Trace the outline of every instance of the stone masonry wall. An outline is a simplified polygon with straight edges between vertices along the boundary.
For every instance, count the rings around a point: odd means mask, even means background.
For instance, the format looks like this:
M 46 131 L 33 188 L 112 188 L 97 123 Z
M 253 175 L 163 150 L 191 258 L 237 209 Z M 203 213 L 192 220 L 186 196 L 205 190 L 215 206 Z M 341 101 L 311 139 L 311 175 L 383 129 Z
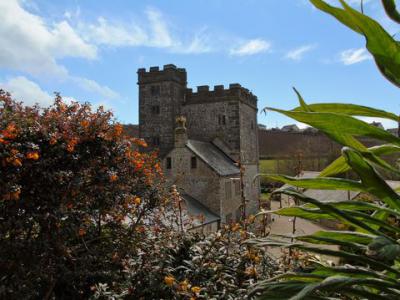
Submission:
M 166 177 L 171 184 L 176 184 L 181 192 L 183 191 L 201 202 L 213 212 L 219 215 L 221 214 L 220 197 L 220 177 L 204 163 L 201 159 L 197 158 L 197 168 L 191 169 L 191 157 L 195 156 L 187 147 L 180 147 L 174 149 L 165 156 L 167 157 L 163 160 L 164 172 Z M 171 156 L 172 164 L 172 169 L 166 169 L 166 158 Z
M 182 111 L 183 115 L 186 115 L 187 123 L 188 136 L 192 139 L 206 141 L 211 141 L 217 137 L 224 141 L 232 150 L 231 154 L 235 157 L 238 157 L 240 142 L 239 115 L 239 101 L 231 101 L 229 102 L 202 103 L 187 105 L 183 106 Z M 221 116 L 225 116 L 225 124 L 220 124 L 219 119 Z
M 257 110 L 250 106 L 244 103 L 240 103 L 240 138 L 241 160 L 241 164 L 258 164 L 259 157 L 258 150 L 258 137 L 257 114 Z
M 238 221 L 241 215 L 240 204 L 241 206 L 241 195 L 240 190 L 241 189 L 237 190 L 236 184 L 240 184 L 240 179 L 238 175 L 237 178 L 233 178 L 231 176 L 227 177 L 221 177 L 220 182 L 221 207 L 221 220 L 223 223 L 227 222 L 230 215 L 230 221 L 235 222 L 233 221 Z
M 149 149 L 159 148 L 161 157 L 166 154 L 169 150 L 173 148 L 174 142 L 174 136 L 175 120 L 177 116 L 181 114 L 181 106 L 184 96 L 184 91 L 186 87 L 186 71 L 183 69 L 178 69 L 172 65 L 166 65 L 163 70 L 159 70 L 158 67 L 152 67 L 148 73 L 145 69 L 139 69 L 138 73 L 139 95 L 139 127 L 140 137 L 145 139 L 149 146 Z M 159 145 L 154 144 L 155 137 L 159 141 Z

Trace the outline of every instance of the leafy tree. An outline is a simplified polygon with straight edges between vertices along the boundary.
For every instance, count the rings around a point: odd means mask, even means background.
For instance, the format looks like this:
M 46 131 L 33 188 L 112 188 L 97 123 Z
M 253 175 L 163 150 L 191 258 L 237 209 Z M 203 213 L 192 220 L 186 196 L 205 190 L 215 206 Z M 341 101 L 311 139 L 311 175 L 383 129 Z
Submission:
M 123 267 L 123 259 L 127 256 L 136 255 L 134 251 L 137 241 L 147 234 L 148 224 L 156 221 L 151 215 L 162 203 L 161 190 L 157 187 L 161 179 L 160 167 L 154 154 L 145 154 L 138 151 L 139 146 L 145 146 L 141 140 L 125 137 L 122 132 L 122 126 L 112 120 L 112 115 L 101 108 L 93 112 L 88 104 L 73 103 L 66 105 L 58 94 L 53 106 L 43 110 L 38 107 L 25 107 L 11 99 L 9 94 L 0 90 L 0 298 L 26 299 L 31 298 L 45 299 L 54 296 L 61 299 L 84 298 L 93 293 L 89 288 L 97 282 L 111 282 L 120 278 Z
M 269 108 L 319 129 L 343 146 L 342 155 L 324 170 L 318 179 L 299 179 L 278 175 L 266 175 L 270 178 L 302 188 L 359 191 L 371 194 L 376 200 L 372 203 L 361 201 L 323 202 L 307 197 L 295 189 L 288 189 L 281 192 L 301 200 L 302 205 L 278 210 L 276 214 L 299 217 L 311 220 L 330 219 L 347 225 L 348 231 L 337 231 L 323 230 L 311 235 L 296 236 L 294 244 L 273 236 L 261 239 L 254 239 L 248 242 L 262 248 L 276 246 L 339 257 L 343 263 L 338 266 L 316 263 L 292 272 L 282 274 L 256 285 L 253 294 L 262 294 L 261 299 L 400 299 L 400 196 L 388 185 L 380 174 L 380 169 L 398 175 L 400 171 L 381 157 L 385 155 L 400 152 L 400 138 L 353 117 L 362 116 L 385 118 L 399 122 L 397 114 L 359 105 L 333 103 L 309 104 L 297 93 L 301 105 L 289 111 Z M 378 22 L 351 7 L 344 1 L 340 0 L 342 8 L 332 6 L 321 0 L 309 0 L 315 7 L 331 15 L 348 27 L 366 38 L 366 47 L 373 56 L 379 71 L 393 84 L 400 87 L 400 43 L 384 30 Z M 394 0 L 383 0 L 382 2 L 388 15 L 396 22 L 400 21 Z M 384 143 L 379 146 L 367 148 L 356 139 L 360 136 L 376 138 Z M 350 180 L 331 177 L 349 170 L 355 171 L 360 180 Z M 339 246 L 338 250 L 320 248 L 322 244 L 335 245 Z

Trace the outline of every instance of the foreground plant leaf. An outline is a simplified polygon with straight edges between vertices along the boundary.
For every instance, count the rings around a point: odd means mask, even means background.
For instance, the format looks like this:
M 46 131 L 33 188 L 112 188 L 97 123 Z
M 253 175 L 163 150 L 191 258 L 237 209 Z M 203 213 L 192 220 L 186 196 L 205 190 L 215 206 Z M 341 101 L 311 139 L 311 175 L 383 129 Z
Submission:
M 393 209 L 400 210 L 400 197 L 385 181 L 374 169 L 369 163 L 365 161 L 360 153 L 349 148 L 344 148 L 342 152 L 347 162 L 355 172 L 359 175 L 363 185 L 366 190 L 380 199 Z
M 394 21 L 398 23 L 400 23 L 400 15 L 399 13 L 396 9 L 396 5 L 395 0 L 382 0 L 382 1 L 385 11 L 390 18 Z
M 301 106 L 292 110 L 295 111 L 303 111 L 324 112 L 337 113 L 344 114 L 352 116 L 361 116 L 382 118 L 389 119 L 398 122 L 400 117 L 392 113 L 382 110 L 360 105 L 353 104 L 347 103 L 316 103 L 314 104 L 307 104 L 308 111 Z
M 303 188 L 334 190 L 340 190 L 363 191 L 367 191 L 365 187 L 359 182 L 354 180 L 338 178 L 323 177 L 309 178 L 298 178 L 284 175 L 274 174 L 262 174 L 264 173 L 258 175 L 273 180 L 278 181 L 298 187 Z
M 400 140 L 399 138 L 384 130 L 352 117 L 348 115 L 335 113 L 321 112 L 288 111 L 274 108 L 265 108 L 265 109 L 278 112 L 283 114 L 300 122 L 305 123 L 323 132 L 340 144 L 353 148 L 361 152 L 367 151 L 366 147 L 358 141 L 355 137 L 362 136 L 373 138 L 398 145 L 400 146 Z
M 341 156 L 338 158 L 325 168 L 319 175 L 319 177 L 327 177 L 343 173 L 348 171 L 352 168 L 346 163 L 344 156 Z M 368 151 L 376 156 L 391 155 L 389 154 L 399 153 L 400 151 L 400 147 L 396 145 L 390 144 L 383 144 L 385 145 L 380 145 L 368 148 Z
M 323 11 L 333 16 L 342 23 L 356 32 L 363 35 L 366 39 L 366 47 L 373 56 L 378 67 L 382 74 L 391 82 L 400 88 L 400 45 L 392 36 L 387 33 L 379 23 L 349 6 L 345 1 L 341 0 L 340 1 L 344 9 L 334 7 L 321 0 L 309 0 L 313 5 Z M 393 11 L 386 2 L 386 7 L 389 7 L 389 10 L 393 16 Z

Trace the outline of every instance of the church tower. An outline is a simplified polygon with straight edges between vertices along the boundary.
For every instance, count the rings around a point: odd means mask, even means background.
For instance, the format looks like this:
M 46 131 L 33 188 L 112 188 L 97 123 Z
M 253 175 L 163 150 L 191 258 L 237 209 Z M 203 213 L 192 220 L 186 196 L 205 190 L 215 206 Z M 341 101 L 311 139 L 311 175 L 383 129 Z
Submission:
M 158 149 L 161 157 L 174 147 L 174 133 L 176 117 L 180 115 L 182 104 L 184 100 L 184 94 L 187 83 L 187 77 L 186 70 L 182 68 L 178 68 L 172 64 L 165 65 L 161 71 L 158 67 L 151 67 L 149 71 L 143 68 L 138 70 L 139 100 L 139 129 L 140 137 L 144 139 L 148 144 L 150 150 Z

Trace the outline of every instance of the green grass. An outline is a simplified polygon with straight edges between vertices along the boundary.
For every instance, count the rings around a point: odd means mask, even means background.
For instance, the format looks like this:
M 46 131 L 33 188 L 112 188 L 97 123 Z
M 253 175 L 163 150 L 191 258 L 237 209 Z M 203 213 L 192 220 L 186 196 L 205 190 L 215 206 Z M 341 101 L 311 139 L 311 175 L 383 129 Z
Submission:
M 291 175 L 296 175 L 294 174 L 298 161 L 293 159 L 280 159 L 282 160 L 272 159 L 267 160 L 263 159 L 259 161 L 259 165 L 260 173 L 279 173 Z M 326 158 L 321 158 L 318 162 L 318 159 L 312 158 L 308 159 L 306 158 L 302 160 L 302 170 L 317 171 L 317 169 L 322 170 L 326 165 L 327 167 L 328 162 Z
M 274 173 L 276 172 L 277 164 L 277 160 L 260 160 L 259 165 L 261 174 L 262 173 Z

